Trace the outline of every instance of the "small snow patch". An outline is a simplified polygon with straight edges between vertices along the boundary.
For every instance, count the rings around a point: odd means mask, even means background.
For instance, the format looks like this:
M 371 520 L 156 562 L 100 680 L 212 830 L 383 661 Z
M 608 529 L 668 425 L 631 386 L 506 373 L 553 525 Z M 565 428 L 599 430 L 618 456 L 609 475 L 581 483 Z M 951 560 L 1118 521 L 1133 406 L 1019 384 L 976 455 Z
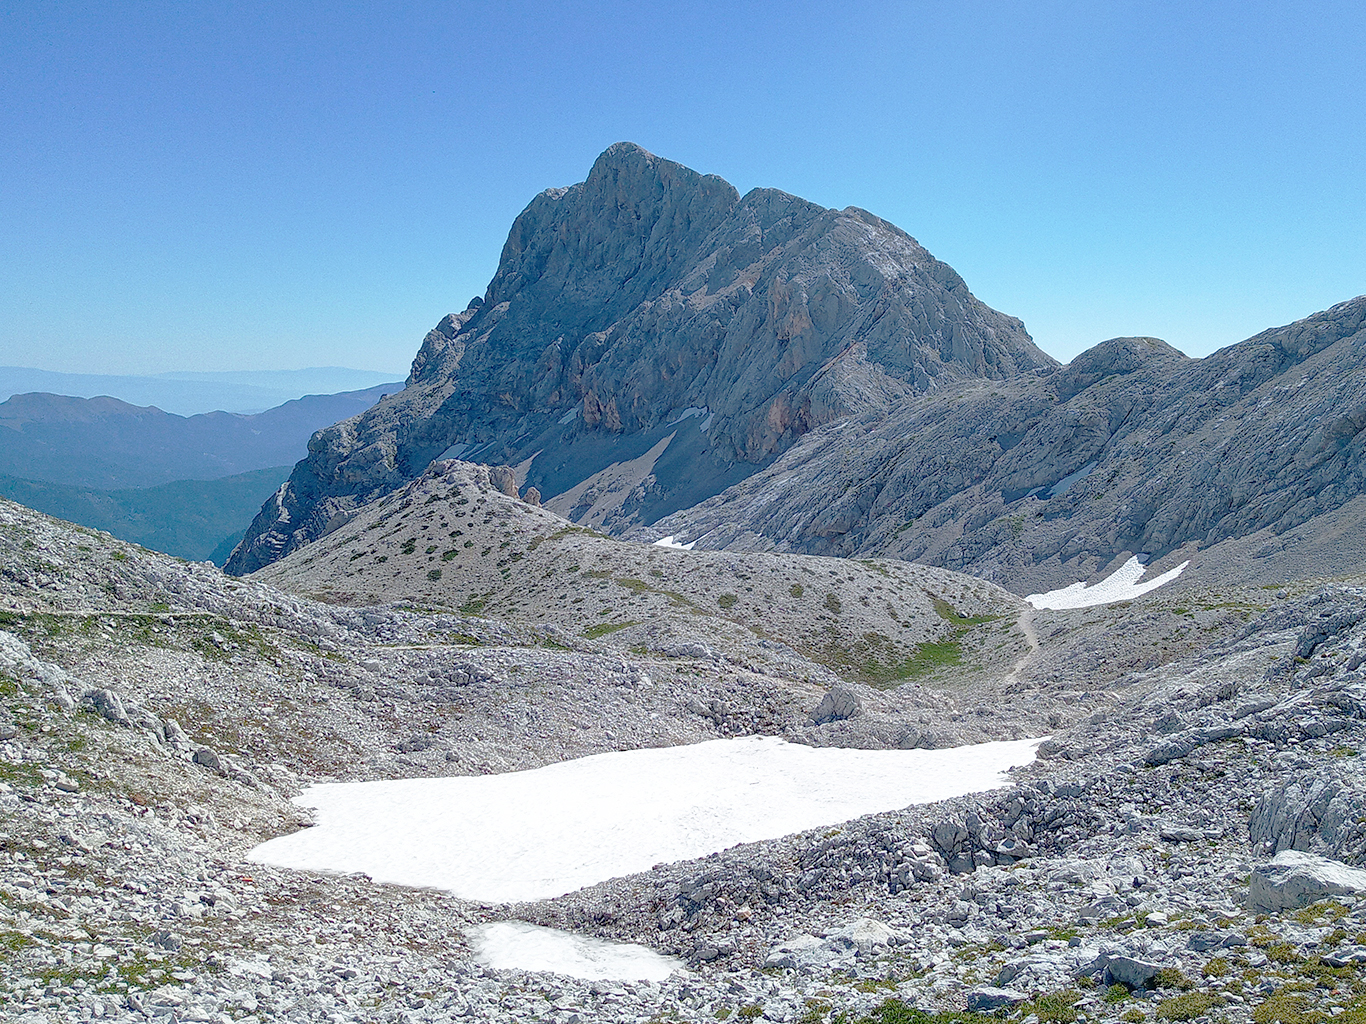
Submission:
M 469 936 L 478 962 L 495 969 L 551 972 L 589 980 L 634 980 L 663 981 L 675 970 L 685 966 L 679 960 L 661 955 L 645 946 L 613 942 L 515 921 L 505 921 L 480 926 L 471 930 Z
M 442 452 L 435 461 L 454 459 L 458 459 L 469 450 L 470 447 L 468 443 L 461 442 L 452 445 Z
M 666 424 L 666 427 L 670 426 L 674 426 L 689 418 L 708 415 L 709 410 L 705 407 L 690 407 L 681 411 L 675 419 Z
M 1028 595 L 1025 600 L 1038 609 L 1062 610 L 1090 607 L 1131 600 L 1158 588 L 1177 578 L 1190 563 L 1186 560 L 1174 568 L 1142 583 L 1138 582 L 1146 570 L 1136 555 L 1132 557 L 1108 577 L 1089 587 L 1082 581 L 1051 592 Z
M 684 544 L 677 542 L 674 535 L 668 535 L 654 542 L 654 546 L 659 546 L 681 550 L 692 551 L 697 540 Z

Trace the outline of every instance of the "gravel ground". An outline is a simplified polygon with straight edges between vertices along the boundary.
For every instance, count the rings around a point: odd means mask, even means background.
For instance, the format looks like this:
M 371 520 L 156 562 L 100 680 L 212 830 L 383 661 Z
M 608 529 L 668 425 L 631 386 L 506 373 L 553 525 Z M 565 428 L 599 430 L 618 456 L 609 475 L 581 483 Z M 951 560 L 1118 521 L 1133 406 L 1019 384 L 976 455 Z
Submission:
M 579 1021 L 720 1020 L 828 1021 L 960 1020 L 968 1008 L 1018 1020 L 1366 1020 L 1366 890 L 1310 891 L 1275 909 L 1249 907 L 1249 882 L 1279 849 L 1301 849 L 1352 866 L 1366 858 L 1366 772 L 1358 762 L 1366 711 L 1366 591 L 1348 581 L 1202 590 L 1198 576 L 1124 607 L 1028 613 L 984 588 L 994 619 L 965 604 L 973 582 L 936 569 L 932 582 L 959 600 L 906 644 L 959 643 L 963 662 L 876 687 L 814 648 L 796 611 L 759 636 L 746 623 L 763 615 L 643 615 L 639 626 L 594 636 L 576 619 L 556 620 L 553 594 L 522 582 L 524 608 L 470 611 L 394 593 L 375 606 L 327 603 L 169 558 L 0 502 L 0 1016 L 16 1020 Z M 534 905 L 492 906 L 350 876 L 279 871 L 243 860 L 256 843 L 308 824 L 290 798 L 311 782 L 506 771 L 593 753 L 759 733 L 810 743 L 892 747 L 1052 734 L 1040 758 L 999 791 L 867 818 L 656 869 Z M 688 966 L 662 983 L 598 982 L 481 967 L 463 937 L 472 924 L 514 918 L 642 944 L 683 957 Z M 700 580 L 665 580 L 678 594 L 744 592 L 741 577 L 788 571 L 728 554 Z M 867 584 L 932 590 L 910 565 L 900 582 L 864 565 Z M 612 574 L 578 580 L 587 604 L 623 589 Z M 620 565 L 656 554 L 644 545 L 620 545 Z

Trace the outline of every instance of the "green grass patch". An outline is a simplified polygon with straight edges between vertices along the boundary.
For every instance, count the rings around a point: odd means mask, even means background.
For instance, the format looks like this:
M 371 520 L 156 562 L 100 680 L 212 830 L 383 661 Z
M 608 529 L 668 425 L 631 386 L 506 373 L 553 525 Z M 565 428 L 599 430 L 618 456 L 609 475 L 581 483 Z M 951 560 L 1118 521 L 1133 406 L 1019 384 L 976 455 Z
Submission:
M 996 621 L 1000 616 L 989 615 L 969 616 L 962 616 L 944 599 L 937 597 L 932 597 L 932 601 L 935 611 L 940 618 L 949 623 L 964 630 L 989 622 Z
M 586 628 L 581 635 L 589 639 L 595 639 L 640 623 L 636 621 L 628 621 L 620 623 L 604 623 Z
M 995 1019 L 995 1017 L 958 1011 L 945 1011 L 932 1014 L 911 1006 L 897 997 L 890 997 L 868 1014 L 858 1018 L 853 1024 L 978 1024 Z
M 1163 1001 L 1158 1005 L 1156 1013 L 1158 1019 L 1172 1021 L 1190 1021 L 1205 1015 L 1212 1009 L 1223 1002 L 1220 998 L 1208 992 L 1186 992 Z
M 539 535 L 533 538 L 528 545 L 528 552 L 533 551 L 545 541 L 555 541 L 576 533 L 592 533 L 593 531 L 577 526 L 569 526 L 548 535 Z

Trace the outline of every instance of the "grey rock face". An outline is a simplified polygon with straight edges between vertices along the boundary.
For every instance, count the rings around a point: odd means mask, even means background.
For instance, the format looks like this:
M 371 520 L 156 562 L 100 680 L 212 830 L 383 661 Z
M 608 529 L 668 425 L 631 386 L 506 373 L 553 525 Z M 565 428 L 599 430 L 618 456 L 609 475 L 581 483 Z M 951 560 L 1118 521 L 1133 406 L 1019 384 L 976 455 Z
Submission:
M 1123 955 L 1102 955 L 1097 964 L 1101 969 L 1095 973 L 1100 974 L 1105 984 L 1121 984 L 1131 989 L 1145 989 L 1151 986 L 1164 965 Z
M 514 222 L 488 293 L 464 311 L 444 318 L 422 343 L 405 388 L 368 412 L 317 433 L 290 480 L 264 509 L 229 564 L 231 573 L 251 572 L 321 534 L 336 514 L 412 479 L 454 445 L 452 456 L 516 465 L 534 456 L 523 479 L 542 495 L 561 496 L 605 468 L 654 453 L 605 511 L 600 492 L 567 496 L 565 510 L 621 526 L 691 505 L 750 473 L 816 426 L 856 413 L 885 414 L 909 396 L 961 380 L 1000 379 L 1056 364 L 1033 344 L 1020 321 L 991 310 L 973 297 L 960 277 L 903 231 L 861 209 L 828 210 L 774 189 L 756 189 L 742 198 L 730 184 L 622 143 L 603 152 L 584 183 L 539 194 Z
M 1288 850 L 1280 853 L 1271 861 L 1253 868 L 1249 882 L 1249 909 L 1265 913 L 1305 907 L 1320 900 L 1339 895 L 1360 895 L 1366 892 L 1366 872 L 1320 856 Z
M 910 397 L 888 415 L 872 414 L 812 432 L 768 467 L 694 508 L 662 518 L 643 538 L 668 534 L 704 547 L 852 556 L 894 556 L 982 575 L 1021 591 L 1044 590 L 1089 576 L 1126 551 L 1158 557 L 1194 541 L 1202 547 L 1265 530 L 1276 538 L 1366 492 L 1366 378 L 1356 371 L 1366 359 L 1366 297 L 1361 297 L 1194 361 L 1153 339 L 1118 339 L 1101 344 L 1057 372 L 1025 375 L 1003 382 L 964 384 Z M 1286 547 L 1284 540 L 1249 555 L 1270 558 Z
M 854 717 L 861 709 L 861 704 L 856 694 L 846 687 L 835 687 L 826 693 L 812 715 L 812 723 L 818 725 L 836 721 L 842 721 Z
M 967 998 L 967 1011 L 972 1012 L 988 1012 L 1022 1003 L 1028 999 L 1028 994 L 1014 990 L 987 986 L 971 990 Z
M 1324 854 L 1349 863 L 1358 863 L 1366 849 L 1366 788 L 1360 775 L 1349 775 L 1345 771 L 1319 774 L 1293 781 L 1268 791 L 1255 807 L 1249 822 L 1250 839 L 1254 849 L 1267 855 L 1274 855 L 1286 850 Z

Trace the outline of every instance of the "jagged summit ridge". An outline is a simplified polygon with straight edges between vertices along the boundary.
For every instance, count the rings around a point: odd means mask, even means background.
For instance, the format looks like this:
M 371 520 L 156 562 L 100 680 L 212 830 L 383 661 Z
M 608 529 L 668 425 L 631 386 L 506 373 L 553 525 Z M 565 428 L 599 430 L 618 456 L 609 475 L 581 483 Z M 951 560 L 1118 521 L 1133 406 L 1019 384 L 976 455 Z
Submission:
M 1020 321 L 981 304 L 952 269 L 935 259 L 909 235 L 861 209 L 829 210 L 774 189 L 755 189 L 742 197 L 725 181 L 619 142 L 600 155 L 584 183 L 540 193 L 514 221 L 489 290 L 462 312 L 445 317 L 422 343 L 405 389 L 365 415 L 319 433 L 282 494 L 266 506 L 229 564 L 231 572 L 249 572 L 319 535 L 334 516 L 418 476 L 433 459 L 443 455 L 521 466 L 525 480 L 572 517 L 619 529 L 696 503 L 763 466 L 816 426 L 859 412 L 885 413 L 905 398 L 961 379 L 1000 379 L 1056 363 L 1035 346 Z M 636 467 L 605 482 L 596 475 L 624 463 Z

